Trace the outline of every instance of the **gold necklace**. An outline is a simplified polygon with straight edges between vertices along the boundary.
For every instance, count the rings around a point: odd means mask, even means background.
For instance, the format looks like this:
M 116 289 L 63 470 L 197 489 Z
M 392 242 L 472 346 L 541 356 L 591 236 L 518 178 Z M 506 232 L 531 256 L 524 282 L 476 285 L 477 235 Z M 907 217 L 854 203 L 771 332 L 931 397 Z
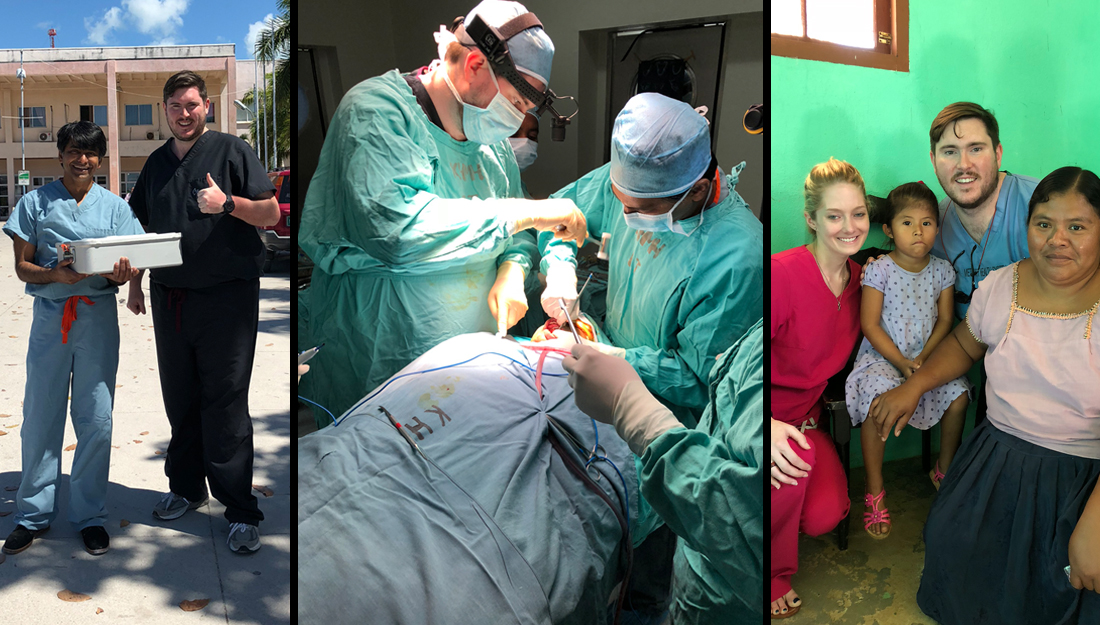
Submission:
M 825 275 L 816 257 L 813 253 L 812 249 L 811 252 L 815 260 L 815 265 L 817 265 L 825 283 L 832 295 L 831 284 L 828 279 Z M 840 311 L 841 307 L 841 297 L 843 294 L 843 288 L 840 296 L 835 296 L 837 304 L 837 310 Z

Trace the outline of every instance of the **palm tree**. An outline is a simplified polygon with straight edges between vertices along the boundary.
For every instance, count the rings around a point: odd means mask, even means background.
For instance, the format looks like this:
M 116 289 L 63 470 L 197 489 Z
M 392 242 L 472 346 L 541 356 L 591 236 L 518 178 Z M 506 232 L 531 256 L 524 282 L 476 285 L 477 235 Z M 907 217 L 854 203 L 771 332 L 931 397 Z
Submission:
M 289 133 L 291 110 L 292 77 L 288 66 L 291 23 L 289 16 L 289 0 L 276 0 L 278 15 L 272 19 L 268 28 L 261 31 L 254 48 L 254 56 L 257 62 L 266 61 L 270 64 L 274 60 L 275 96 L 277 100 L 275 108 L 278 127 L 274 135 L 276 152 L 280 161 L 287 162 L 289 155 Z M 263 108 L 259 110 L 250 123 L 249 137 L 260 137 L 264 145 L 270 146 L 273 131 L 271 74 L 265 74 L 261 93 Z M 242 104 L 252 107 L 257 94 L 250 90 L 242 98 Z M 274 163 L 270 157 L 267 167 L 274 168 Z M 266 125 L 262 122 L 266 112 L 267 119 Z

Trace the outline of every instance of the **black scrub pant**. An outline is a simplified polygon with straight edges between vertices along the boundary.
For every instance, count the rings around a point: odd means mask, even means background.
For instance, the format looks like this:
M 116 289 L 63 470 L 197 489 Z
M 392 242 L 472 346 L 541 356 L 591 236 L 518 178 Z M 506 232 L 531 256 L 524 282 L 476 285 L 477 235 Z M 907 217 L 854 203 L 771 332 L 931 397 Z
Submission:
M 200 289 L 174 289 L 151 280 L 151 301 L 162 392 L 173 435 L 166 454 L 165 472 L 169 479 L 171 491 L 192 501 L 201 501 L 207 494 L 207 480 L 212 495 L 226 507 L 225 517 L 231 523 L 258 525 L 263 518 L 251 489 L 253 462 L 253 430 L 247 402 L 257 334 L 259 283 L 257 279 L 234 281 Z

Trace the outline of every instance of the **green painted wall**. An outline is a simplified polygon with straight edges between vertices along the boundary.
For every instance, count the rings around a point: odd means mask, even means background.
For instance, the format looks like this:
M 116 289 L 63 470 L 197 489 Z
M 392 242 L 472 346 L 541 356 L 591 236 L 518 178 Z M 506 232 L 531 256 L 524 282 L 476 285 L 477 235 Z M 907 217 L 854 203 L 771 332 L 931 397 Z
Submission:
M 1041 178 L 1060 166 L 1074 165 L 1100 172 L 1100 49 L 1096 44 L 1100 30 L 1100 11 L 1095 0 L 974 2 L 954 0 L 924 0 L 910 3 L 910 72 L 904 73 L 771 56 L 771 104 L 775 125 L 769 129 L 771 145 L 771 249 L 774 253 L 809 242 L 802 216 L 802 183 L 812 166 L 833 156 L 851 162 L 862 172 L 870 194 L 883 196 L 903 182 L 924 180 L 942 200 L 944 195 L 930 162 L 928 131 L 934 117 L 945 105 L 962 100 L 974 101 L 994 111 L 999 123 L 1003 148 L 1002 169 Z M 900 440 L 889 439 L 886 460 L 920 455 L 920 435 L 910 427 Z M 853 432 L 853 467 L 862 465 L 857 432 Z M 867 245 L 879 245 L 884 238 L 876 225 Z M 933 431 L 934 446 L 938 448 L 939 427 Z M 972 426 L 972 417 L 968 417 L 967 434 Z

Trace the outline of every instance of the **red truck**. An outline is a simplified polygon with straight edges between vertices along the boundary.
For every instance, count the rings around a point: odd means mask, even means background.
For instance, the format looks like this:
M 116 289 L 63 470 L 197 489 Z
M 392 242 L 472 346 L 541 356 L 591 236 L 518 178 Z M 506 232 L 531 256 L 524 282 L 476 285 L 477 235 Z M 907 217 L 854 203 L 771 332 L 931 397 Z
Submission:
M 290 170 L 285 170 L 270 174 L 276 187 L 276 196 L 279 202 L 280 214 L 280 220 L 276 225 L 267 227 L 259 227 L 258 230 L 266 249 L 266 256 L 264 266 L 264 272 L 270 271 L 273 262 L 277 254 L 289 254 L 291 238 L 290 183 Z

